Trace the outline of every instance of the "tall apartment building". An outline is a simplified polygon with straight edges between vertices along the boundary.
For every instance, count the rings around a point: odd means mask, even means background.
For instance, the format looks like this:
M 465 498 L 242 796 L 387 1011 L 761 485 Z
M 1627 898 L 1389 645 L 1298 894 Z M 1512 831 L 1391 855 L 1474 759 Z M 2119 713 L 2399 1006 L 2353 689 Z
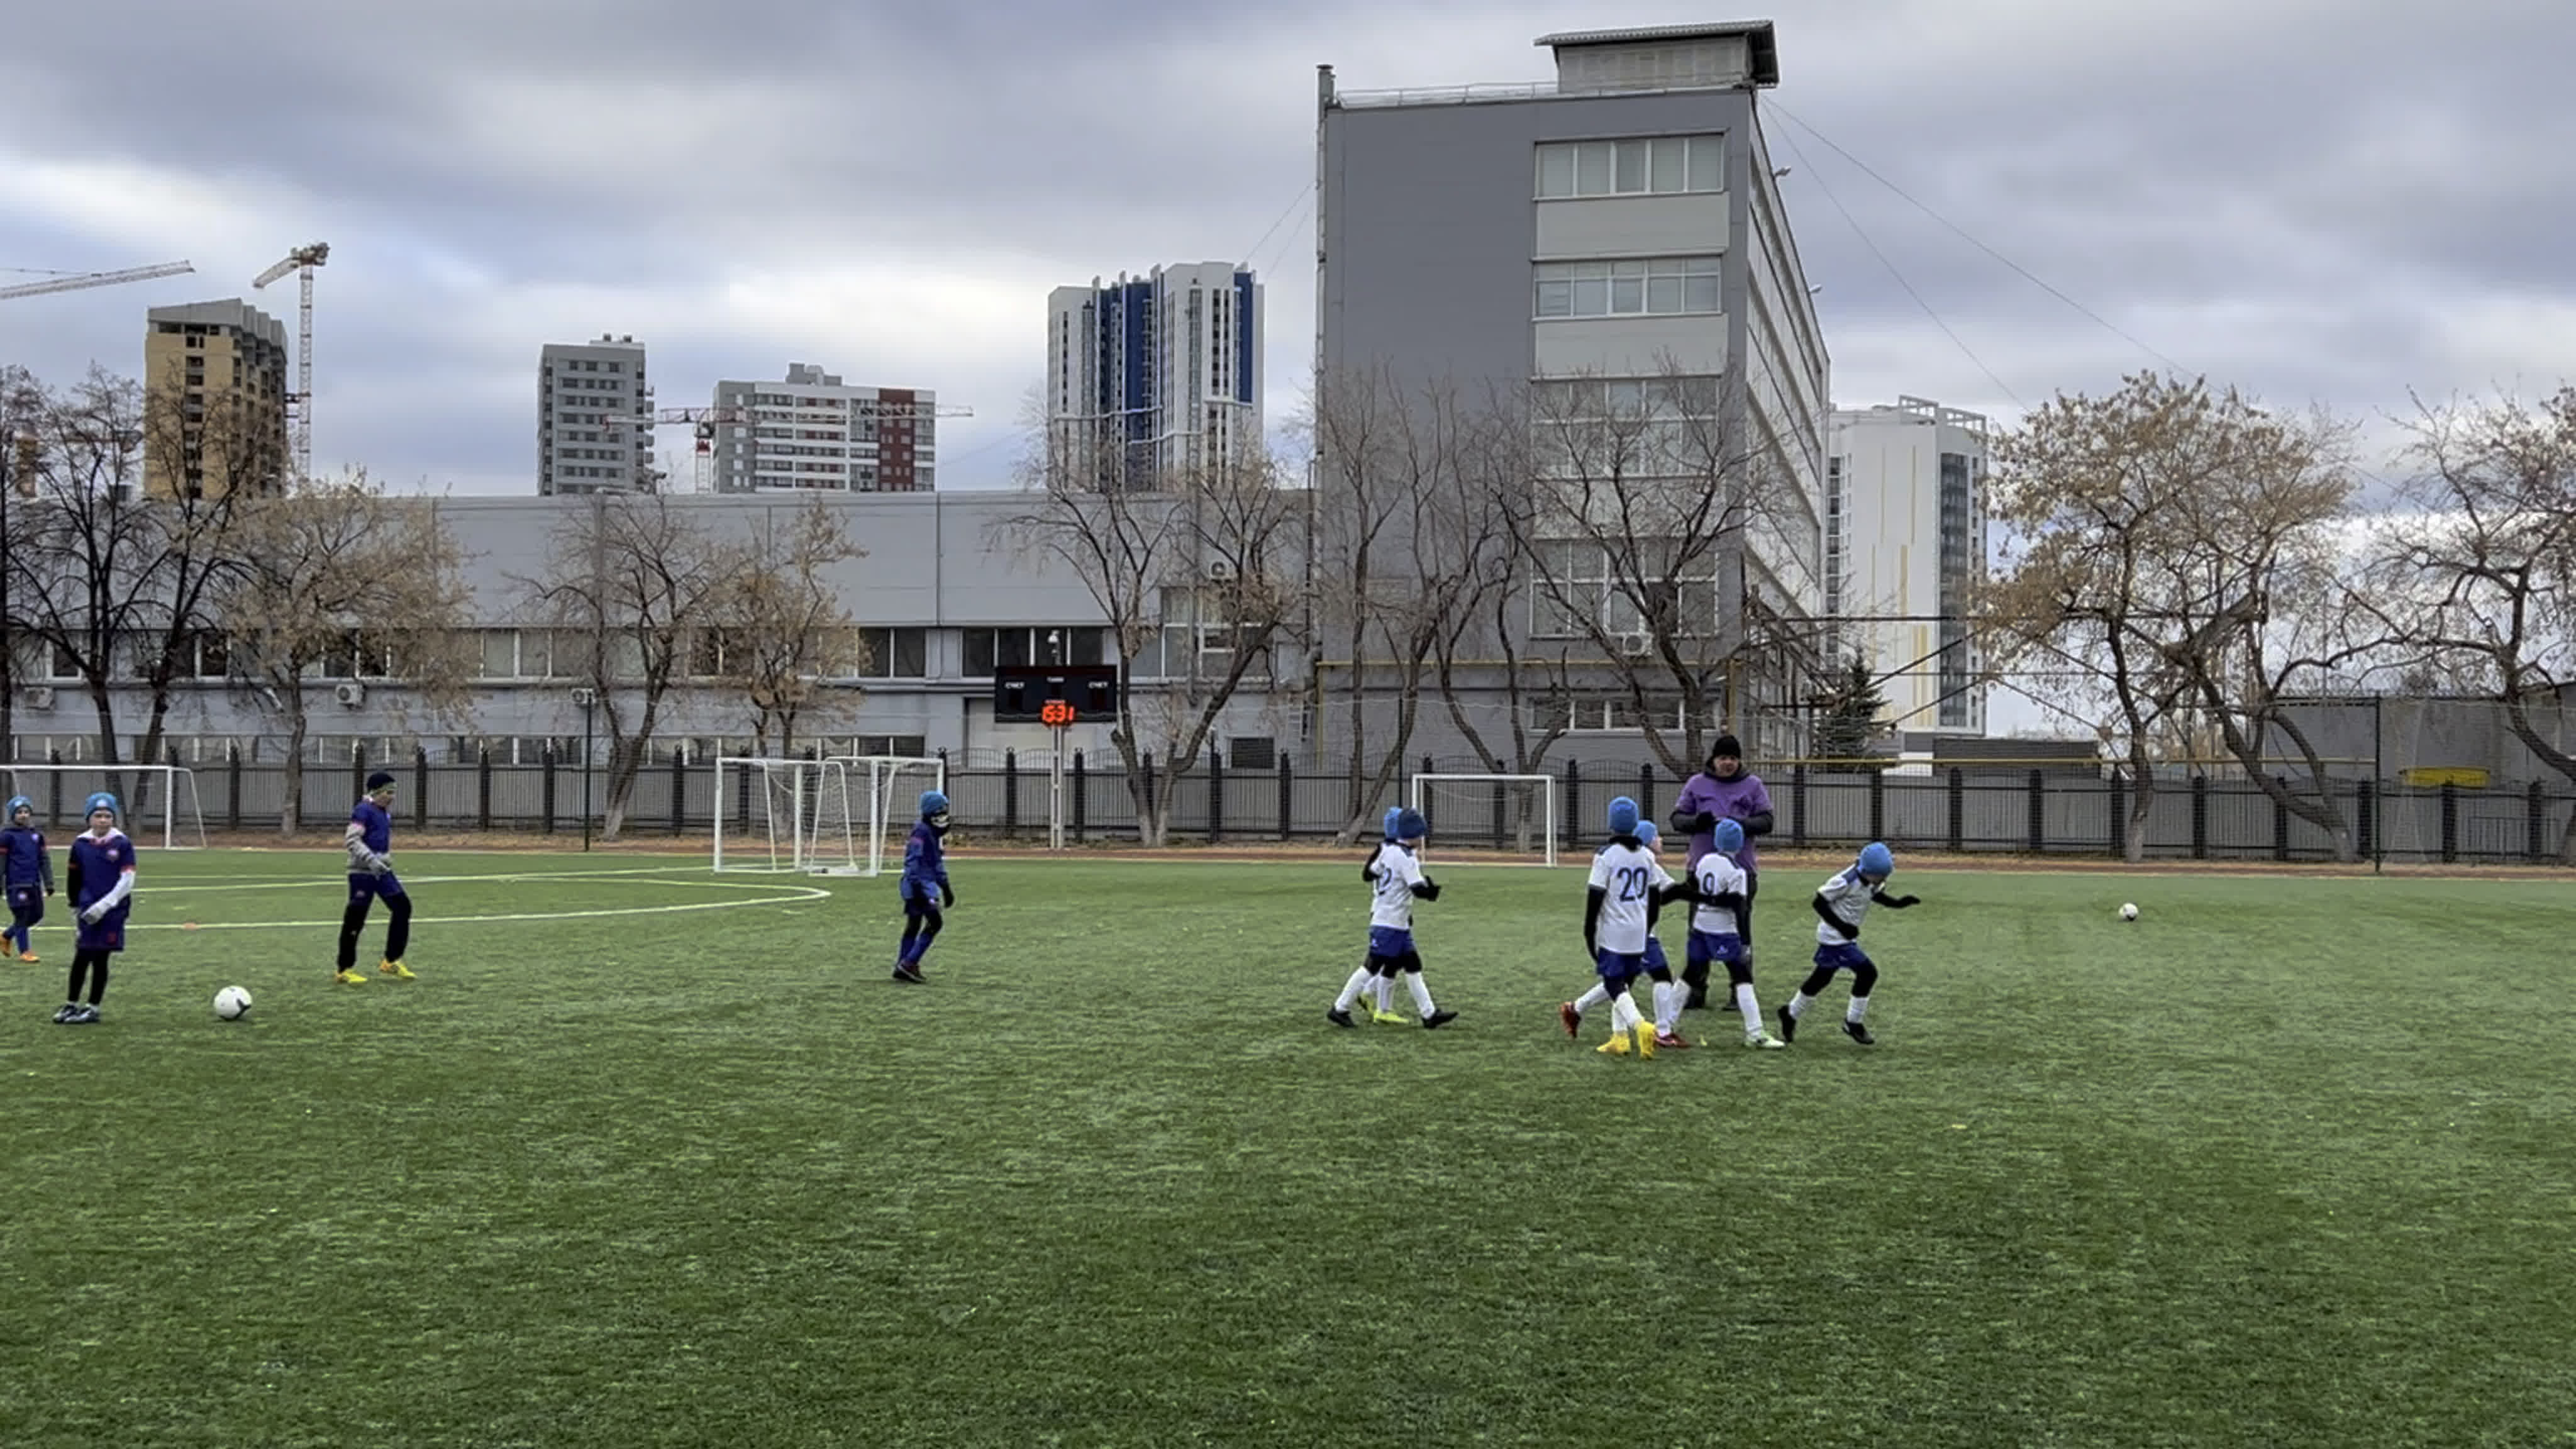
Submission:
M 1990 429 L 1984 416 L 1915 397 L 1901 397 L 1895 405 L 1834 411 L 1827 471 L 1827 606 L 1837 658 L 1862 657 L 1880 678 L 1887 722 L 1903 731 L 1983 735 L 1988 721 L 1982 659 L 1969 625 L 1970 594 L 1987 569 L 1985 491 Z
M 1084 487 L 1151 490 L 1162 475 L 1201 467 L 1262 445 L 1263 291 L 1253 272 L 1227 262 L 1157 266 L 1143 277 L 1057 288 L 1049 296 L 1047 390 L 1051 453 Z
M 145 351 L 145 489 L 158 497 L 221 495 L 240 488 L 270 494 L 282 488 L 289 461 L 287 357 L 283 324 L 236 299 L 149 309 Z
M 721 417 L 711 424 L 713 491 L 720 493 L 809 490 L 863 493 L 934 491 L 936 467 L 936 394 L 931 390 L 847 386 L 840 377 L 809 364 L 790 363 L 783 381 L 718 381 L 712 400 Z
M 1554 83 L 1343 92 L 1330 66 L 1319 68 L 1317 380 L 1320 391 L 1390 382 L 1414 395 L 1436 388 L 1462 400 L 1520 399 L 1531 411 L 1666 450 L 1626 461 L 1630 470 L 1667 470 L 1681 493 L 1693 478 L 1744 522 L 1672 580 L 1624 581 L 1598 555 L 1570 545 L 1568 568 L 1596 570 L 1598 610 L 1617 632 L 1635 627 L 1637 593 L 1678 587 L 1677 631 L 1722 654 L 1758 609 L 1770 642 L 1724 661 L 1725 722 L 1772 752 L 1799 746 L 1798 710 L 1815 688 L 1814 619 L 1822 609 L 1827 356 L 1764 136 L 1759 95 L 1780 80 L 1774 26 L 1761 21 L 1553 34 L 1538 40 L 1556 59 Z M 1535 642 L 1594 637 L 1602 626 L 1533 605 L 1527 623 Z M 1689 440 L 1703 460 L 1686 468 L 1659 439 Z M 1532 443 L 1549 469 L 1545 445 L 1581 430 L 1564 426 Z M 1656 653 L 1633 636 L 1624 653 Z
M 629 336 L 604 335 L 595 341 L 577 344 L 547 344 L 542 348 L 539 389 L 538 490 L 541 496 L 653 490 L 658 484 L 651 428 L 640 424 L 653 413 L 654 399 L 647 373 L 646 347 Z

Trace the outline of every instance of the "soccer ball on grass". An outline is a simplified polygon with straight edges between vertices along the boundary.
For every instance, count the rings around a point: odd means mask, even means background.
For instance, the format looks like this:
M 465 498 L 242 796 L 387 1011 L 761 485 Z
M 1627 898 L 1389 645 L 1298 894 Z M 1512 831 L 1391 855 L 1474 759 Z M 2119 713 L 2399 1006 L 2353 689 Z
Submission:
M 2134 922 L 2139 916 L 2139 907 L 2133 903 L 2123 903 L 2119 908 L 2117 913 L 2120 919 L 2125 922 Z
M 229 1021 L 245 1018 L 252 1007 L 252 996 L 246 989 L 236 985 L 224 987 L 216 993 L 213 1002 L 214 1013 L 220 1019 Z

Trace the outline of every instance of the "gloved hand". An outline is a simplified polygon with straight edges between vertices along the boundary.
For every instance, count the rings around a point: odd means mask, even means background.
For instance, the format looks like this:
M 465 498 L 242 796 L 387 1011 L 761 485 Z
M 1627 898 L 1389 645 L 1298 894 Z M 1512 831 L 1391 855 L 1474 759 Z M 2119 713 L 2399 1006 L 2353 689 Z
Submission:
M 1704 810 L 1695 817 L 1693 823 L 1693 833 L 1704 833 L 1712 831 L 1720 818 L 1713 813 Z
M 952 887 L 943 881 L 940 887 L 943 908 L 953 908 L 957 899 Z
M 84 923 L 94 924 L 101 920 L 106 912 L 103 906 L 94 905 L 81 913 L 80 918 Z
M 1920 897 L 1911 894 L 1888 898 L 1886 904 L 1892 908 L 1901 909 L 1911 907 L 1920 903 Z

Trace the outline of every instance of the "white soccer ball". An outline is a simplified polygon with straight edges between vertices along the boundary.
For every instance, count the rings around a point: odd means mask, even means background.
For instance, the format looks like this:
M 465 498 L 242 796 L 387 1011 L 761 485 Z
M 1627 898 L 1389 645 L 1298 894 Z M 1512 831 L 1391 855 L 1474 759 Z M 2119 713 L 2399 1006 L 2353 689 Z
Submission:
M 215 994 L 213 1008 L 217 1018 L 224 1020 L 237 1020 L 246 1016 L 252 1008 L 252 996 L 245 988 L 236 985 L 224 987 Z
M 2139 916 L 2139 907 L 2133 903 L 2123 903 L 2118 910 L 2119 918 L 2124 921 L 2135 921 Z

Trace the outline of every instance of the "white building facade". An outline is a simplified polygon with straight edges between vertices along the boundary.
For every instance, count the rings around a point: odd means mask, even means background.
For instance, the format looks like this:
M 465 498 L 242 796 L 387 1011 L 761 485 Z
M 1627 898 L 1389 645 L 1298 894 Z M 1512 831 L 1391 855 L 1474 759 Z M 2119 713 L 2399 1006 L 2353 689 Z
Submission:
M 1888 703 L 1882 719 L 1900 731 L 1982 736 L 1988 727 L 1984 661 L 1969 624 L 1970 595 L 1987 570 L 1985 491 L 1991 426 L 1984 416 L 1916 397 L 1901 397 L 1895 405 L 1834 411 L 1826 481 L 1826 616 L 1841 623 L 1832 636 L 1840 660 L 1857 655 L 1869 664 Z
M 1056 288 L 1049 296 L 1047 403 L 1051 443 L 1058 458 L 1081 459 L 1087 487 L 1150 489 L 1161 474 L 1201 468 L 1262 445 L 1263 291 L 1254 273 L 1229 262 L 1158 266 L 1142 277 Z
M 711 452 L 711 491 L 724 494 L 787 491 L 890 493 L 932 491 L 936 485 L 936 395 L 932 390 L 853 386 L 811 364 L 791 363 L 782 381 L 719 381 L 714 391 L 715 420 L 701 426 L 701 446 Z

